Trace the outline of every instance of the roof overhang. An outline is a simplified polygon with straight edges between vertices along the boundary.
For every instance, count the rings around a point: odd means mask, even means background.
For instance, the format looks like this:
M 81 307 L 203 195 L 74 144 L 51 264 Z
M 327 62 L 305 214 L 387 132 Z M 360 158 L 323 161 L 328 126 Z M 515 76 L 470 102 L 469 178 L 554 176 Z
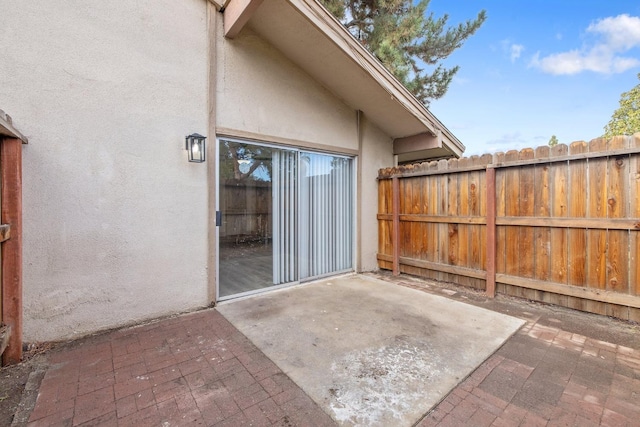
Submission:
M 394 140 L 394 152 L 402 162 L 440 157 L 461 157 L 465 146 L 368 51 L 352 36 L 346 28 L 315 0 L 228 0 L 222 7 L 225 15 L 225 35 L 232 39 L 246 25 L 276 48 L 353 109 L 361 111 L 384 132 Z

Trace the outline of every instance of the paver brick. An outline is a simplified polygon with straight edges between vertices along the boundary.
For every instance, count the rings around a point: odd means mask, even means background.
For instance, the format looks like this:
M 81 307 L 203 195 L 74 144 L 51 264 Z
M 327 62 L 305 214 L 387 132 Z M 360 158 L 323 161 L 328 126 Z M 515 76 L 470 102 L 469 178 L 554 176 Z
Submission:
M 520 420 L 516 420 L 509 418 L 503 418 L 502 416 L 495 419 L 492 425 L 494 427 L 519 427 L 520 425 Z M 567 426 L 562 426 L 565 427 Z
M 29 420 L 30 422 L 50 417 L 53 415 L 70 410 L 73 411 L 75 404 L 75 399 L 72 399 L 64 401 L 59 401 L 55 400 L 51 401 L 42 401 L 38 395 L 38 399 L 36 403 L 36 406 L 30 415 Z
M 96 418 L 94 418 L 84 423 L 75 425 L 75 426 L 80 427 L 119 427 L 118 419 L 115 411 L 113 411 L 102 415 Z
M 146 425 L 160 425 L 160 416 L 156 405 L 141 409 L 134 413 L 130 415 L 119 420 L 119 427 L 136 427 Z
M 270 398 L 267 399 L 262 401 L 257 404 L 257 405 L 265 416 L 270 420 L 270 422 L 274 423 L 281 419 L 286 415 L 282 409 Z
M 547 419 L 533 413 L 529 412 L 524 417 L 520 426 L 523 427 L 545 427 L 547 424 Z
M 156 385 L 152 388 L 153 394 L 157 404 L 166 400 L 171 399 L 175 396 L 181 395 L 185 393 L 190 393 L 190 389 L 186 381 L 183 377 L 179 377 L 179 378 L 161 383 Z
M 108 413 L 116 411 L 113 388 L 110 386 L 76 397 L 75 404 L 74 425 L 81 424 L 88 421 Z
M 135 399 L 138 410 L 140 410 L 156 404 L 155 398 L 153 392 L 151 388 L 142 390 L 134 394 Z
M 497 416 L 487 411 L 480 407 L 471 417 L 468 425 L 481 427 L 484 426 L 488 427 L 492 425 L 493 421 L 497 418 Z
M 61 426 L 68 427 L 72 426 L 73 417 L 74 411 L 73 407 L 71 407 L 44 417 L 28 422 L 27 427 L 40 427 Z
M 136 412 L 137 410 L 136 400 L 134 395 L 130 395 L 116 401 L 116 413 L 118 418 L 122 418 L 130 415 Z
M 106 387 L 113 386 L 115 383 L 114 372 L 106 372 L 108 373 L 101 374 L 88 378 L 79 380 L 77 390 L 77 395 L 83 395 Z
M 261 387 L 259 383 L 254 383 L 236 391 L 233 395 L 234 399 L 238 405 L 242 410 L 269 398 L 269 394 Z
M 631 426 L 635 425 L 634 420 L 637 425 L 637 419 L 629 419 L 623 415 L 609 409 L 605 409 L 602 416 L 601 421 L 601 426 L 614 427 Z
M 29 418 L 29 426 L 48 425 L 107 425 L 129 426 L 152 425 L 224 425 L 327 426 L 336 424 L 298 386 L 215 310 L 206 310 L 92 338 L 76 348 L 68 347 L 52 353 L 50 366 L 41 384 L 35 408 Z M 591 425 L 632 426 L 640 417 L 637 392 L 640 388 L 640 351 L 594 339 L 562 329 L 538 324 L 536 315 L 522 315 L 529 322 L 427 414 L 418 426 L 460 426 Z
M 609 396 L 606 401 L 605 405 L 605 409 L 622 415 L 632 420 L 640 420 L 640 398 L 636 398 L 635 401 L 626 401 L 614 396 Z
M 121 383 L 116 382 L 113 387 L 114 388 L 115 398 L 117 399 L 143 391 L 152 387 L 152 384 L 147 376 L 138 376 Z

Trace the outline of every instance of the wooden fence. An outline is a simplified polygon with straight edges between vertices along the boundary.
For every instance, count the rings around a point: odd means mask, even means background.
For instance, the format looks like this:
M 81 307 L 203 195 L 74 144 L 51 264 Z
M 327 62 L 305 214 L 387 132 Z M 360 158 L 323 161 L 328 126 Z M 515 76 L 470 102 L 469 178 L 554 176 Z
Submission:
M 223 213 L 223 221 L 220 232 L 221 243 L 241 243 L 247 241 L 262 240 L 271 238 L 271 202 L 271 182 L 229 179 L 223 182 L 224 187 L 221 193 L 221 209 Z
M 456 283 L 484 290 L 492 296 L 497 292 L 640 322 L 640 200 L 640 133 L 633 136 L 575 142 L 570 145 L 546 146 L 481 156 L 432 162 L 379 170 L 379 235 L 378 263 L 380 268 Z
M 23 308 L 22 303 L 22 145 L 27 143 L 27 139 L 14 127 L 10 117 L 0 110 L 0 287 L 0 354 L 2 358 L 2 365 L 14 364 L 20 362 L 22 358 L 22 334 L 23 330 L 22 321 Z

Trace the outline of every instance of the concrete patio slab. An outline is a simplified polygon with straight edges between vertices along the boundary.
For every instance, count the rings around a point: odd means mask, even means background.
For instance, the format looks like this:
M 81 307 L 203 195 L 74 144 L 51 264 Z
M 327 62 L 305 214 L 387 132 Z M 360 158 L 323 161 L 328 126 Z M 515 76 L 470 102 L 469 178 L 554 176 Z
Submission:
M 524 324 L 522 320 L 431 294 L 395 285 L 366 276 L 349 275 L 221 304 L 217 309 L 312 398 L 322 409 L 341 425 L 413 425 L 496 350 Z

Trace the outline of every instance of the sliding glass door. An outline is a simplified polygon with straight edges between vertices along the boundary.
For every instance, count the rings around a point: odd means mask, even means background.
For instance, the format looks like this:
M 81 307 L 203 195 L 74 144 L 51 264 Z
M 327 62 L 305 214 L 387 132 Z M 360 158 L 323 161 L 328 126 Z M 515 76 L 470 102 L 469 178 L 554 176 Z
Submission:
M 335 273 L 353 270 L 353 222 L 354 166 L 351 158 L 223 139 L 219 139 L 219 190 L 218 194 L 219 258 L 218 296 L 222 299 Z

